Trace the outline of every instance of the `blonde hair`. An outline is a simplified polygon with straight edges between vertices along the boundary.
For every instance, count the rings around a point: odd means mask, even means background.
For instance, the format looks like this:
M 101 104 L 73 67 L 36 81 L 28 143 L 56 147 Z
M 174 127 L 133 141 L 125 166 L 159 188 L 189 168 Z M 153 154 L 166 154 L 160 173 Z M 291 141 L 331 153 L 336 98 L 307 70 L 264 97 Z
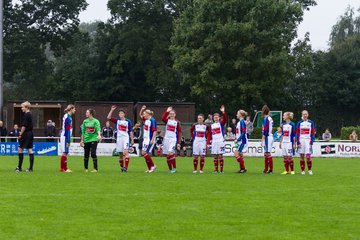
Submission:
M 26 101 L 22 103 L 21 106 L 25 108 L 30 109 L 31 107 L 31 103 L 28 101 Z
M 248 116 L 248 113 L 247 112 L 243 110 L 239 110 L 238 112 L 240 113 L 242 117 L 244 117 Z
M 152 116 L 154 115 L 154 112 L 148 109 L 144 111 L 146 112 L 146 113 Z
M 302 114 L 307 113 L 309 115 L 308 111 L 307 110 L 303 110 L 302 113 Z M 304 120 L 302 116 L 301 119 L 303 119 Z
M 76 107 L 72 104 L 69 104 L 64 111 L 66 113 L 67 113 Z
M 292 112 L 285 112 L 284 114 L 290 118 L 288 119 L 291 119 L 292 120 L 294 116 L 294 113 Z

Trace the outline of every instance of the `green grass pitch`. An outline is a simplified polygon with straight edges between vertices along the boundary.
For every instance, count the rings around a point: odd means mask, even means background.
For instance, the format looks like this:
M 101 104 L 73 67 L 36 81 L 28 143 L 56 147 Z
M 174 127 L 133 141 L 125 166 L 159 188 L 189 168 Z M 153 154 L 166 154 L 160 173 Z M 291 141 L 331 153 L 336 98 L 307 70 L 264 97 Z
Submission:
M 82 172 L 82 157 L 69 157 L 69 166 L 74 173 L 59 173 L 59 157 L 36 157 L 35 162 L 35 173 L 17 173 L 13 171 L 18 163 L 16 157 L 0 157 L 0 239 L 165 239 L 328 239 L 360 239 L 360 159 L 314 159 L 313 176 L 299 174 L 299 159 L 295 161 L 297 175 L 289 176 L 279 175 L 283 170 L 282 159 L 275 158 L 275 175 L 261 175 L 263 164 L 262 158 L 245 158 L 249 172 L 244 175 L 236 174 L 237 164 L 234 158 L 225 158 L 225 174 L 211 174 L 213 163 L 211 158 L 206 159 L 205 174 L 192 174 L 192 158 L 177 158 L 178 174 L 167 174 L 167 166 L 164 158 L 153 158 L 159 169 L 153 174 L 144 173 L 146 165 L 142 158 L 132 158 L 128 174 L 120 173 L 117 158 L 107 157 L 99 157 L 99 174 Z M 24 167 L 28 167 L 28 157 L 25 157 Z

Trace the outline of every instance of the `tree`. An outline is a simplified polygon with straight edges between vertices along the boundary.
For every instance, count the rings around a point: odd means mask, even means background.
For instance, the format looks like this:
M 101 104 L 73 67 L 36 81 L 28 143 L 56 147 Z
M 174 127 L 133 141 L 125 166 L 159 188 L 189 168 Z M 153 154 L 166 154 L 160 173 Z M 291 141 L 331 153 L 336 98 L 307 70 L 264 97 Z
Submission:
M 87 7 L 86 0 L 67 0 L 60 3 L 57 1 L 33 0 L 22 0 L 16 1 L 6 0 L 4 3 L 4 75 L 6 96 L 12 96 L 13 99 L 36 98 L 41 99 L 43 96 L 41 91 L 47 78 L 52 73 L 52 64 L 49 60 L 55 56 L 60 56 L 68 47 L 73 34 L 77 29 L 79 23 L 78 14 Z
M 222 103 L 228 103 L 233 111 L 241 106 L 253 110 L 258 109 L 264 103 L 268 103 L 275 108 L 280 106 L 281 100 L 277 96 L 283 96 L 283 87 L 287 80 L 293 76 L 294 70 L 290 60 L 290 49 L 291 43 L 296 36 L 296 27 L 302 19 L 304 9 L 316 3 L 312 1 L 246 1 L 232 0 L 219 2 L 212 0 L 194 1 L 192 7 L 188 7 L 176 22 L 171 48 L 174 60 L 174 68 L 181 76 L 183 84 L 191 85 L 191 92 L 193 96 L 209 103 L 203 108 L 211 108 Z

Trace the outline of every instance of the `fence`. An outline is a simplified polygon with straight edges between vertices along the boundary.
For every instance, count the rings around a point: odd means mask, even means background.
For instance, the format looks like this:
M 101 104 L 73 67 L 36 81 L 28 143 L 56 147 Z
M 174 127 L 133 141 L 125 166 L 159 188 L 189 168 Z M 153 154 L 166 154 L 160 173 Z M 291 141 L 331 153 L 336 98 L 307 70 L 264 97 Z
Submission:
M 340 141 L 331 141 L 327 142 L 323 141 L 319 141 L 315 142 L 312 149 L 314 157 L 350 157 L 355 158 L 360 157 L 360 142 L 353 142 L 346 140 Z M 55 137 L 49 140 L 56 140 L 49 142 L 45 141 L 50 139 L 46 137 L 35 137 L 33 152 L 37 155 L 56 156 L 61 154 L 61 150 L 59 144 L 59 138 Z M 0 142 L 0 155 L 4 156 L 7 155 L 18 155 L 18 143 L 16 137 L 4 137 L 5 139 L 11 141 L 4 142 Z M 245 156 L 249 156 L 260 157 L 264 155 L 263 149 L 261 146 L 261 140 L 249 140 L 246 150 Z M 116 147 L 116 143 L 99 143 L 97 152 L 99 156 L 113 156 Z M 75 137 L 72 144 L 70 146 L 70 155 L 79 156 L 83 155 L 83 149 L 80 145 L 80 137 Z M 224 156 L 234 156 L 234 152 L 236 149 L 233 141 L 225 141 L 225 152 Z M 282 151 L 279 146 L 279 142 L 275 142 L 273 146 L 272 153 L 273 156 L 278 157 L 282 156 Z M 140 147 L 138 143 L 135 143 L 130 150 L 131 156 L 140 156 Z M 188 149 L 191 156 L 191 144 Z

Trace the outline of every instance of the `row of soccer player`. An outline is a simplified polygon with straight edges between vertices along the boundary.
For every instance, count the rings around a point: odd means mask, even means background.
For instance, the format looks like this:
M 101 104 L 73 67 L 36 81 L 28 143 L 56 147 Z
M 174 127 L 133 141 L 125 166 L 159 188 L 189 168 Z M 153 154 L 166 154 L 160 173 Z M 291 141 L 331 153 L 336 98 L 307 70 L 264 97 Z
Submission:
M 199 114 L 196 122 L 191 128 L 191 135 L 193 139 L 194 173 L 198 170 L 198 161 L 200 156 L 200 173 L 203 172 L 206 150 L 210 148 L 214 159 L 214 173 L 224 173 L 224 160 L 223 155 L 225 151 L 224 128 L 228 118 L 224 106 L 220 106 L 221 116 L 218 112 L 214 114 L 214 122 L 209 126 L 204 123 L 204 116 Z M 296 127 L 292 121 L 293 113 L 285 112 L 283 118 L 285 122 L 282 126 L 283 135 L 281 141 L 281 146 L 283 150 L 285 170 L 284 174 L 294 174 L 293 154 L 297 148 L 300 153 L 300 163 L 302 174 L 305 174 L 305 155 L 309 172 L 312 176 L 311 146 L 314 140 L 315 130 L 313 122 L 309 120 L 307 111 L 303 111 L 301 120 Z M 125 110 L 119 110 L 117 118 L 112 116 L 117 106 L 112 106 L 107 118 L 116 124 L 117 133 L 116 150 L 119 154 L 120 167 L 122 172 L 127 172 L 129 165 L 129 148 L 134 142 L 131 120 L 127 119 Z M 82 131 L 81 144 L 84 148 L 84 169 L 88 172 L 89 157 L 93 160 L 93 172 L 98 172 L 98 167 L 96 151 L 98 143 L 101 139 L 100 122 L 94 117 L 95 111 L 89 108 L 86 112 L 86 118 L 82 125 Z M 176 173 L 176 163 L 175 152 L 180 143 L 181 129 L 180 123 L 176 118 L 176 112 L 172 107 L 168 107 L 162 116 L 162 120 L 166 125 L 163 147 L 163 153 L 166 157 L 170 173 Z M 150 155 L 155 142 L 157 130 L 157 124 L 152 111 L 143 106 L 139 114 L 143 122 L 143 134 L 142 155 L 145 159 L 147 166 L 146 172 L 150 173 L 155 171 L 156 167 Z M 30 157 L 30 167 L 27 171 L 33 171 L 34 157 L 32 151 L 33 145 L 32 120 L 29 101 L 21 104 L 24 115 L 19 140 L 19 164 L 16 171 L 22 171 L 23 149 L 27 147 Z M 263 117 L 262 144 L 264 148 L 264 173 L 273 174 L 273 163 L 271 152 L 273 141 L 272 134 L 273 119 L 269 116 L 270 110 L 265 104 L 262 110 Z M 67 106 L 63 120 L 60 142 L 62 154 L 61 158 L 60 171 L 65 172 L 72 172 L 67 167 L 67 159 L 71 142 L 72 128 L 72 116 L 76 111 L 74 104 Z M 243 110 L 239 110 L 236 115 L 239 120 L 236 129 L 236 139 L 237 149 L 234 154 L 240 166 L 239 173 L 246 173 L 244 157 L 244 152 L 248 141 L 246 131 L 245 118 L 248 114 Z

